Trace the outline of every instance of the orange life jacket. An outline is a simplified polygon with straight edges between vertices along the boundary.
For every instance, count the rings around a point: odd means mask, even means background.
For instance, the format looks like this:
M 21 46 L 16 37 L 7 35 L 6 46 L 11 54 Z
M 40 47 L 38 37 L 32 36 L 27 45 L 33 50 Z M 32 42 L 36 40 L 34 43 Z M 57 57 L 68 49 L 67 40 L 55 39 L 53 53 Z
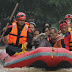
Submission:
M 72 30 L 69 30 L 70 34 L 71 34 L 71 38 L 69 42 L 69 47 L 72 51 Z
M 8 42 L 9 38 L 9 34 L 6 36 L 4 36 L 4 43 L 6 44 L 10 43 Z
M 18 34 L 17 23 L 16 21 L 12 23 L 12 29 L 9 36 L 9 42 L 8 40 L 9 44 L 11 44 L 13 43 L 15 46 L 16 44 Z M 25 44 L 23 43 L 27 42 L 27 31 L 29 24 L 26 22 L 25 21 L 25 26 L 23 28 L 19 37 L 20 37 L 19 40 L 19 44 L 17 45 Z
M 9 39 L 9 34 L 3 37 L 5 38 L 3 40 L 5 44 L 8 44 L 9 42 L 8 43 Z M 15 21 L 12 23 L 16 22 L 18 21 Z M 9 29 L 9 26 L 8 27 Z

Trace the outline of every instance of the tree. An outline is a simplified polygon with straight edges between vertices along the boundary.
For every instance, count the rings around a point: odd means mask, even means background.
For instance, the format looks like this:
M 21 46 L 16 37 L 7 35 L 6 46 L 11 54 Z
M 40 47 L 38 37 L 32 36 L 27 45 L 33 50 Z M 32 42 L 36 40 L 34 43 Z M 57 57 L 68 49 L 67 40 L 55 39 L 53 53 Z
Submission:
M 28 19 L 29 19 L 33 17 L 35 21 L 36 24 L 38 24 L 36 25 L 40 27 L 40 30 L 43 24 L 44 23 L 48 21 L 50 23 L 54 26 L 58 27 L 58 24 L 59 20 L 63 19 L 66 14 L 68 13 L 72 13 L 72 0 L 21 0 L 21 1 L 15 13 L 15 15 L 20 11 L 24 12 L 25 14 L 26 12 L 27 18 Z M 0 8 L 1 6 L 0 11 L 0 21 L 2 25 L 2 27 L 4 27 L 6 23 L 6 18 L 7 20 L 8 16 L 9 18 L 14 8 L 16 3 L 17 3 L 18 0 L 0 0 Z

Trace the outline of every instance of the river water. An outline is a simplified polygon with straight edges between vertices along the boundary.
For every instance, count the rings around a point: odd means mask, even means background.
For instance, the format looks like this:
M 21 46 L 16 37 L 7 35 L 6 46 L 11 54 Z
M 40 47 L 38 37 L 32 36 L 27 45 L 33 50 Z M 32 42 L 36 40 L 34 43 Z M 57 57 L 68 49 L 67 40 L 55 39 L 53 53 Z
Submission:
M 52 71 L 47 70 L 38 68 L 31 67 L 27 67 L 17 68 L 4 68 L 0 63 L 0 72 L 72 72 L 72 68 L 67 68 L 59 69 Z M 0 46 L 0 52 L 3 50 Z

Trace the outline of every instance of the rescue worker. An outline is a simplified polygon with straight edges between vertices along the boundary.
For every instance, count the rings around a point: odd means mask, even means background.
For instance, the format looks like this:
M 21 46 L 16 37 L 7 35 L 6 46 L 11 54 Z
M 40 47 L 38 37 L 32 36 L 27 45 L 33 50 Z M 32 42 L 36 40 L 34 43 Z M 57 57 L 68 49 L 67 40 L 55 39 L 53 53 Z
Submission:
M 31 34 L 31 30 L 27 27 L 29 27 L 29 23 L 24 21 L 26 20 L 26 16 L 23 12 L 19 12 L 16 16 L 16 20 L 18 20 L 9 25 L 9 27 L 5 33 L 4 36 L 8 35 L 9 33 L 9 38 L 8 42 L 9 42 L 7 47 L 6 48 L 6 52 L 10 55 L 12 55 L 16 53 L 17 52 L 21 52 L 22 51 L 21 46 L 22 48 L 22 44 L 26 44 L 24 45 L 27 46 L 31 44 L 32 39 Z M 4 31 L 7 29 L 5 28 L 2 30 Z
M 70 24 L 71 30 L 69 30 L 66 34 L 64 38 L 65 48 L 70 51 L 72 51 L 72 20 Z
M 50 36 L 50 42 L 52 46 L 53 47 L 58 48 L 62 48 L 64 46 L 62 42 L 63 37 L 58 34 L 58 32 L 57 28 L 53 27 L 50 28 L 50 34 L 49 32 Z

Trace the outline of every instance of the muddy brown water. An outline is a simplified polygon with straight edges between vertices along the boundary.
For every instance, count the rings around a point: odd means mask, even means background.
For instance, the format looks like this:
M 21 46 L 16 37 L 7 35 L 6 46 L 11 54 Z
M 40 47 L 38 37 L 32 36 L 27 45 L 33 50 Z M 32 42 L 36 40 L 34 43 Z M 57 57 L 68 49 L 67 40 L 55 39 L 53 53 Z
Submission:
M 65 68 L 59 69 L 52 71 L 47 70 L 40 68 L 28 67 L 16 68 L 4 68 L 0 63 L 0 72 L 72 72 L 72 68 Z M 0 47 L 0 52 L 3 51 L 4 47 Z

